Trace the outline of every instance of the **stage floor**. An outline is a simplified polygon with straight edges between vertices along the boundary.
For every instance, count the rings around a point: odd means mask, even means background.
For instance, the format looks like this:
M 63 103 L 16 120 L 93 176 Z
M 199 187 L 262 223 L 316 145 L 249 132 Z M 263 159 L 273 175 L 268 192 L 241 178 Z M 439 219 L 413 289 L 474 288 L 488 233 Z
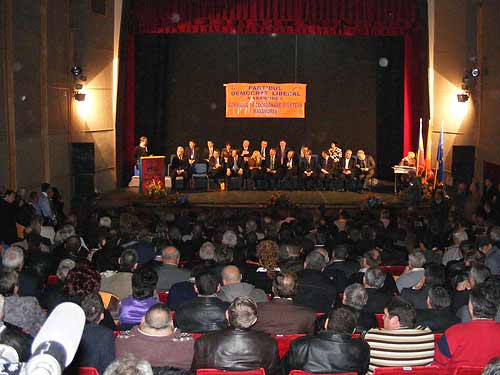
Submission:
M 323 205 L 327 208 L 360 208 L 366 200 L 368 195 L 377 197 L 383 200 L 388 206 L 399 206 L 401 203 L 398 197 L 390 193 L 374 193 L 362 194 L 351 192 L 309 191 L 235 191 L 189 192 L 180 192 L 180 194 L 186 197 L 190 206 L 197 207 L 221 207 L 262 208 L 266 207 L 268 202 L 273 194 L 285 194 L 293 203 L 306 208 L 311 208 Z M 169 199 L 153 200 L 139 193 L 137 188 L 128 188 L 121 190 L 112 192 L 103 196 L 98 205 L 103 208 L 108 207 L 124 207 L 129 206 L 156 207 L 169 206 Z

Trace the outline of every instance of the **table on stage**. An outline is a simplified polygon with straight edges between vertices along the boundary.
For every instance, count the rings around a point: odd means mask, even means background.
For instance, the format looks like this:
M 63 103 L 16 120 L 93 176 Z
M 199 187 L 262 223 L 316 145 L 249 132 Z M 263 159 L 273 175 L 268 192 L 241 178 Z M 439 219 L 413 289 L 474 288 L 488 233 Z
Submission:
M 416 167 L 403 166 L 399 165 L 396 165 L 392 167 L 394 171 L 394 193 L 396 196 L 398 192 L 397 189 L 397 185 L 398 175 L 408 174 L 411 171 L 415 171 L 416 173 Z
M 139 183 L 140 192 L 145 192 L 145 188 L 151 184 L 153 180 L 160 184 L 162 189 L 165 189 L 165 156 L 148 156 L 146 157 L 141 157 L 139 163 L 139 169 L 140 185 Z

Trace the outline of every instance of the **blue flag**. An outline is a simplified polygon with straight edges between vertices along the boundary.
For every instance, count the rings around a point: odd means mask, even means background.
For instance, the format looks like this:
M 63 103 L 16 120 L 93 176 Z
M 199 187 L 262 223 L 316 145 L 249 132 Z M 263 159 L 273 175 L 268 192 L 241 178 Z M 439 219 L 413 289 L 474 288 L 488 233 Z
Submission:
M 438 165 L 437 178 L 440 183 L 444 183 L 444 142 L 443 125 L 441 125 L 441 128 L 439 140 L 437 152 L 437 159 Z

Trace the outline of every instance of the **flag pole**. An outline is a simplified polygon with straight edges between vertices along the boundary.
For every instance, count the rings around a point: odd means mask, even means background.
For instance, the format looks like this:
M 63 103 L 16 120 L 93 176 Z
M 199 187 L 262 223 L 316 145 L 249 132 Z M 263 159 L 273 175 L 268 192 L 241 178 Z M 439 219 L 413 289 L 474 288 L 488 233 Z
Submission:
M 419 139 L 419 144 L 417 154 L 416 172 L 417 176 L 419 176 L 420 160 L 420 142 L 422 135 L 422 117 L 420 117 L 419 122 L 420 126 Z

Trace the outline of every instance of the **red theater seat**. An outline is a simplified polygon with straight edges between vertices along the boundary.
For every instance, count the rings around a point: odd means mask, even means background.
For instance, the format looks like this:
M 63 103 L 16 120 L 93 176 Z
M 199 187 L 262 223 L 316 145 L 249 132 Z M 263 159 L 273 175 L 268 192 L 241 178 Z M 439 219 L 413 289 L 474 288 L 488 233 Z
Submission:
M 265 375 L 265 372 L 263 368 L 257 368 L 259 369 L 244 371 L 227 371 L 216 369 L 199 369 L 196 371 L 196 375 L 234 375 Z
M 387 272 L 394 276 L 400 276 L 404 271 L 406 266 L 381 266 L 380 268 L 386 272 Z
M 372 375 L 399 375 L 403 374 L 414 375 L 442 375 L 442 370 L 437 366 L 416 366 L 412 367 L 396 367 L 376 368 Z
M 164 304 L 167 304 L 168 298 L 168 292 L 158 292 L 158 297 L 160 302 Z
M 47 285 L 57 285 L 59 283 L 59 279 L 58 279 L 57 275 L 49 275 L 47 281 Z
M 305 334 L 291 334 L 289 335 L 273 335 L 273 336 L 277 342 L 278 346 L 278 348 L 280 359 L 281 357 L 282 359 L 289 349 L 291 342 L 297 338 L 305 336 Z
M 460 366 L 455 369 L 453 374 L 456 375 L 481 375 L 484 369 L 483 367 L 469 366 Z
M 377 322 L 377 327 L 380 328 L 384 328 L 384 314 L 375 314 L 375 315 Z
M 80 367 L 78 370 L 78 375 L 99 375 L 99 373 L 97 370 L 97 369 L 89 367 Z
M 301 370 L 293 370 L 288 374 L 291 375 L 310 375 L 312 374 Z M 351 372 L 349 373 L 336 373 L 336 375 L 357 375 L 357 373 Z M 330 375 L 328 374 L 314 374 L 317 375 Z

